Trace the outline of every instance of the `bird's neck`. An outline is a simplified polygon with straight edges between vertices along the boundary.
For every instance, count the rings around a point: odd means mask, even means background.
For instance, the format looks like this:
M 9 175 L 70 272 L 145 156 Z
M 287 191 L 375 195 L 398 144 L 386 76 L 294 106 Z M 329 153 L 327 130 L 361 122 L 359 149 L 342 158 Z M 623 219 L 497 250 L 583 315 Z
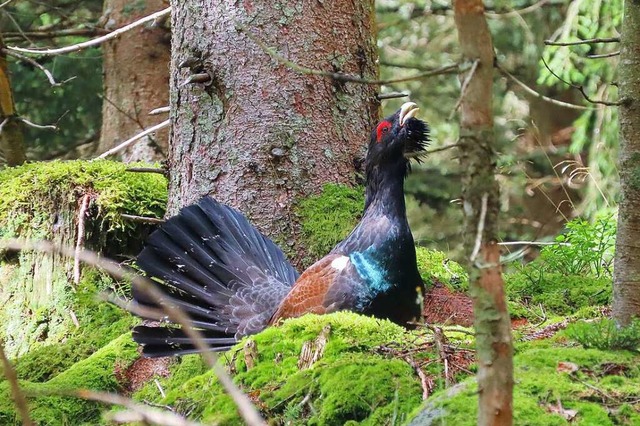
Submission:
M 406 218 L 406 211 L 403 186 L 406 169 L 406 162 L 402 161 L 396 164 L 371 167 L 367 172 L 367 184 L 365 198 L 365 213 L 384 214 L 390 216 L 395 216 L 401 218 Z

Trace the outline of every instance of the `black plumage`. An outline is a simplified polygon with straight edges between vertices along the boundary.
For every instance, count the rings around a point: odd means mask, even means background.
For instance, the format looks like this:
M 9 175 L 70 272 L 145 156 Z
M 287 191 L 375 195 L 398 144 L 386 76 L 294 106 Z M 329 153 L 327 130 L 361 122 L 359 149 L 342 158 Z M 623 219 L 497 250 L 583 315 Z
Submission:
M 307 312 L 326 313 L 341 310 L 350 310 L 387 319 L 405 325 L 420 318 L 423 284 L 417 269 L 414 243 L 407 221 L 403 190 L 404 179 L 409 170 L 410 158 L 420 156 L 428 142 L 428 126 L 414 117 L 418 107 L 408 102 L 395 114 L 382 121 L 372 133 L 366 160 L 366 194 L 363 218 L 350 235 L 329 253 L 299 276 L 278 247 L 249 224 L 241 213 L 206 196 L 196 204 L 184 208 L 152 234 L 137 260 L 139 267 L 155 280 L 164 295 L 160 304 L 169 304 L 182 308 L 204 334 L 206 343 L 214 350 L 226 350 L 242 336 L 258 332 L 280 319 L 302 315 Z M 169 324 L 161 327 L 138 326 L 134 329 L 133 338 L 143 346 L 145 356 L 164 356 L 197 352 L 181 328 Z M 133 296 L 136 303 L 155 308 L 159 305 L 134 286 Z

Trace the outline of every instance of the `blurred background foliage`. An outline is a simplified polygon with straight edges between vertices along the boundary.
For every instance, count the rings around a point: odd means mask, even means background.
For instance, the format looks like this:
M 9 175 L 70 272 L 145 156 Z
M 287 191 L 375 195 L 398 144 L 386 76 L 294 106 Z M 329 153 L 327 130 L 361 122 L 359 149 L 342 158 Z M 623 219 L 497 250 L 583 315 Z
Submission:
M 541 95 L 587 108 L 572 109 L 552 104 L 529 94 L 513 79 L 495 68 L 494 93 L 495 133 L 500 153 L 499 176 L 502 192 L 502 237 L 506 240 L 551 240 L 562 228 L 565 222 L 577 216 L 592 218 L 601 211 L 614 207 L 618 189 L 616 163 L 618 144 L 617 108 L 588 103 L 574 85 L 582 87 L 591 99 L 616 101 L 615 71 L 618 57 L 592 58 L 588 56 L 614 53 L 619 44 L 610 43 L 570 46 L 545 46 L 544 40 L 569 41 L 598 37 L 616 37 L 620 28 L 622 1 L 587 0 L 485 1 L 498 65 Z M 31 121 L 42 124 L 58 123 L 59 132 L 27 128 L 26 138 L 29 159 L 76 158 L 92 150 L 78 150 L 99 139 L 102 98 L 102 61 L 99 47 L 76 54 L 37 59 L 60 81 L 71 79 L 58 87 L 52 87 L 41 72 L 30 65 L 10 58 L 17 110 Z M 381 79 L 404 77 L 461 61 L 451 2 L 434 0 L 377 0 L 376 4 Z M 455 147 L 432 153 L 423 164 L 415 168 L 406 185 L 410 219 L 418 244 L 450 252 L 453 257 L 461 253 L 460 225 L 463 216 L 458 201 L 460 191 L 460 173 Z M 105 27 L 102 0 L 57 0 L 51 1 L 19 0 L 0 9 L 0 26 L 6 44 L 35 47 L 68 45 L 87 39 L 79 36 L 39 39 L 29 33 L 67 29 L 91 29 Z M 382 86 L 381 93 L 402 91 L 421 106 L 421 115 L 431 124 L 432 150 L 456 144 L 459 120 L 454 109 L 460 95 L 461 83 L 457 74 L 445 74 L 424 79 Z M 383 115 L 391 112 L 408 98 L 383 101 Z

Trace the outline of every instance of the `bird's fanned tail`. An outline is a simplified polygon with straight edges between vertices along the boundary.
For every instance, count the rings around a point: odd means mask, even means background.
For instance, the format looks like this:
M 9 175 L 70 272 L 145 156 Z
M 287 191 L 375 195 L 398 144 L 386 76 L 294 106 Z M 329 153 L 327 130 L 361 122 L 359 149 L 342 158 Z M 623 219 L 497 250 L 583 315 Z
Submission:
M 243 215 L 231 208 L 221 204 L 206 196 L 196 204 L 184 208 L 152 234 L 137 260 L 138 266 L 156 281 L 164 296 L 160 304 L 170 304 L 183 310 L 203 333 L 207 344 L 214 350 L 227 350 L 238 337 L 258 332 L 265 328 L 270 318 L 297 279 L 298 274 L 275 244 L 252 227 Z M 134 340 L 143 345 L 143 354 L 150 357 L 192 353 L 197 351 L 184 332 L 177 327 L 169 328 L 139 326 L 134 329 Z M 133 294 L 135 302 L 144 306 L 158 308 L 159 305 L 134 285 Z

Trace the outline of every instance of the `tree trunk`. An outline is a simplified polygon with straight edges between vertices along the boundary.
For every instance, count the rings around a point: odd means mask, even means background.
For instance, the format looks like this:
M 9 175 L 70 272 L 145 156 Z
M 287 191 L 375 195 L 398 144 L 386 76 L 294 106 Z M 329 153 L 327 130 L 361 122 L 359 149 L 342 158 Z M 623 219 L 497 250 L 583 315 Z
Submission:
M 454 5 L 454 17 L 464 58 L 469 61 L 478 61 L 477 68 L 470 78 L 461 102 L 460 159 L 462 169 L 467 171 L 462 183 L 465 223 L 464 228 L 465 242 L 469 255 L 470 292 L 473 299 L 477 349 L 479 401 L 478 425 L 512 425 L 512 400 L 513 376 L 511 326 L 505 299 L 500 263 L 500 253 L 496 242 L 498 234 L 499 189 L 495 176 L 496 155 L 493 147 L 494 139 L 492 104 L 493 62 L 494 56 L 491 37 L 484 15 L 484 7 L 481 0 L 455 0 Z
M 255 38 L 294 63 L 323 70 L 349 73 L 369 78 L 377 77 L 374 13 L 372 0 L 345 2 L 340 1 L 277 3 L 264 0 L 236 2 L 193 0 L 174 0 L 171 81 L 172 132 L 170 154 L 169 212 L 173 214 L 180 207 L 208 194 L 242 211 L 261 231 L 275 239 L 287 252 L 301 259 L 305 253 L 298 243 L 299 225 L 295 209 L 296 201 L 320 190 L 322 183 L 329 182 L 352 184 L 355 179 L 355 163 L 361 158 L 377 115 L 379 106 L 372 86 L 338 82 L 325 77 L 297 73 L 274 59 L 255 42 Z
M 168 105 L 170 48 L 170 33 L 163 22 L 157 22 L 150 26 L 145 25 L 124 33 L 119 37 L 108 42 L 103 47 L 103 56 L 104 92 L 101 135 L 99 145 L 99 153 L 104 152 L 143 130 L 164 121 L 166 117 L 149 115 L 150 110 Z M 108 17 L 107 29 L 113 29 L 121 27 L 168 6 L 166 0 L 147 0 L 135 2 L 128 0 L 104 0 L 104 14 Z M 124 161 L 144 160 L 149 161 L 165 159 L 168 148 L 168 130 L 164 129 L 148 136 L 122 151 L 120 155 Z
M 16 114 L 13 93 L 11 86 L 2 36 L 0 33 L 0 155 L 4 160 L 0 164 L 5 163 L 9 166 L 14 166 L 22 164 L 26 161 L 26 157 L 24 141 L 22 129 L 22 123 L 16 119 Z
M 631 1 L 624 1 L 624 18 L 621 41 L 621 52 L 619 68 L 619 89 L 622 102 L 619 108 L 620 132 L 620 152 L 619 165 L 621 196 L 619 204 L 614 274 L 613 303 L 613 316 L 620 325 L 628 325 L 634 317 L 640 317 L 640 243 L 640 170 L 640 81 L 638 77 L 640 73 L 640 3 Z

